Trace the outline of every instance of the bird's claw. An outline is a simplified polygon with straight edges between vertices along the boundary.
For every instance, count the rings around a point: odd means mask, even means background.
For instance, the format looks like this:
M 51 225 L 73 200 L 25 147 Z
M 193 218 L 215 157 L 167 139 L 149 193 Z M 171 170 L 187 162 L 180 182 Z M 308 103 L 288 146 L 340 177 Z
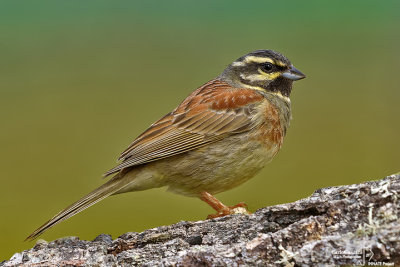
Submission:
M 246 204 L 242 202 L 237 204 L 236 205 L 227 207 L 215 214 L 211 214 L 207 216 L 207 219 L 212 219 L 222 217 L 229 215 L 236 214 L 250 214 L 252 213 L 247 210 L 247 204 Z

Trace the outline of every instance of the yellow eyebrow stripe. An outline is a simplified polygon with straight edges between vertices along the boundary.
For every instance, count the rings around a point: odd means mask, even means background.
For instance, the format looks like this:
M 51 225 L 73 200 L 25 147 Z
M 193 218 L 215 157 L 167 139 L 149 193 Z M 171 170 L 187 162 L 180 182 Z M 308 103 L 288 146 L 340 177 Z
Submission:
M 249 55 L 250 56 L 246 56 L 242 61 L 236 61 L 232 63 L 232 66 L 246 66 L 246 64 L 251 63 L 268 63 L 266 62 L 282 67 L 287 67 L 287 64 L 279 60 L 276 61 L 268 57 L 261 57 Z
M 247 56 L 246 58 L 245 56 L 244 62 L 248 63 L 252 62 L 259 63 L 264 63 L 268 62 L 279 66 L 282 67 L 286 67 L 286 64 L 283 62 L 279 60 L 275 61 L 272 59 L 268 57 L 263 57 L 251 56 Z
M 281 67 L 286 67 L 287 65 L 281 61 L 277 61 L 276 63 L 275 61 L 275 64 Z
M 259 63 L 264 63 L 268 62 L 274 64 L 275 64 L 274 60 L 270 59 L 272 58 L 266 57 L 249 56 L 246 56 L 244 60 L 244 62 L 248 63 L 252 62 Z

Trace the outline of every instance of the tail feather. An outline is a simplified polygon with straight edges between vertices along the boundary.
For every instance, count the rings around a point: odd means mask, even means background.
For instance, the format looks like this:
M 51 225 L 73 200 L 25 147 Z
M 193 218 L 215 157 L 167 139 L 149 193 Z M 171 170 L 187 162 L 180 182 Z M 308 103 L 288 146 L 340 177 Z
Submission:
M 77 214 L 87 208 L 102 200 L 107 197 L 117 192 L 129 184 L 133 180 L 122 179 L 117 175 L 101 186 L 94 190 L 90 193 L 58 213 L 56 215 L 41 226 L 25 239 L 25 241 L 30 241 L 36 239 L 40 235 L 50 228 L 59 223 Z

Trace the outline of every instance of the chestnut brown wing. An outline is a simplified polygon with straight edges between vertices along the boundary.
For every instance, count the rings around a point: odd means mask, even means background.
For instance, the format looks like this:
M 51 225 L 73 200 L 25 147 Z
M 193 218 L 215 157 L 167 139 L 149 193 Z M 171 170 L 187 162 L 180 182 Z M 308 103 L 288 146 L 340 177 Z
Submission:
M 218 80 L 213 80 L 195 91 L 188 97 L 172 112 L 168 114 L 152 125 L 131 144 L 121 155 L 119 159 L 123 161 L 119 165 L 105 173 L 106 176 L 119 171 L 125 168 L 154 161 L 186 152 L 217 141 L 226 137 L 226 136 L 250 130 L 254 126 L 251 117 L 252 111 L 263 100 L 263 96 L 254 90 L 233 88 L 226 83 Z

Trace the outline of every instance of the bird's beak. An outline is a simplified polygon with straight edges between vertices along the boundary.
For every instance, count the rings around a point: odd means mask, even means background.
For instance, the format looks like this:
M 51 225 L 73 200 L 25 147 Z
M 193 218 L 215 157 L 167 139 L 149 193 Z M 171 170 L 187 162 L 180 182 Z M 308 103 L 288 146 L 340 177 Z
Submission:
M 305 74 L 304 74 L 293 66 L 294 65 L 291 65 L 288 70 L 283 73 L 282 76 L 286 78 L 294 81 L 302 79 L 306 77 Z

